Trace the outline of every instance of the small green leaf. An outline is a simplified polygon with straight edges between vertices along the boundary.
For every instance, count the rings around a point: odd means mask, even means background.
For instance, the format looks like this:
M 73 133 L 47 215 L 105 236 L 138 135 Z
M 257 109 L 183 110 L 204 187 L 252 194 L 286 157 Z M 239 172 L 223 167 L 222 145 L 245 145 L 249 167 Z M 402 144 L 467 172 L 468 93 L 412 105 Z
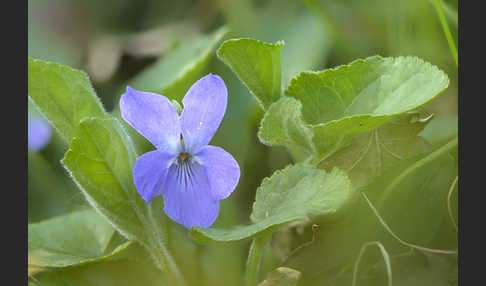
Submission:
M 279 99 L 281 95 L 281 50 L 284 44 L 282 41 L 273 44 L 267 43 L 252 39 L 233 39 L 225 41 L 220 47 L 217 52 L 218 57 L 234 71 L 238 77 L 247 87 L 264 109 L 267 109 L 271 103 Z
M 270 177 L 264 179 L 257 192 L 251 217 L 253 224 L 226 229 L 209 228 L 205 229 L 196 227 L 191 228 L 190 233 L 193 238 L 201 242 L 214 241 L 236 241 L 254 236 L 272 227 L 296 220 L 311 218 L 318 216 L 328 215 L 336 212 L 350 196 L 350 183 L 345 173 L 338 169 L 334 169 L 328 173 L 314 167 L 305 165 L 293 165 L 276 172 Z
M 132 242 L 125 242 L 108 252 L 107 246 L 116 230 L 109 223 L 92 209 L 88 209 L 60 216 L 37 223 L 29 224 L 28 229 L 28 261 L 29 267 L 62 267 L 71 266 L 100 261 L 111 257 L 118 254 L 126 249 Z
M 383 170 L 391 166 L 399 161 L 414 155 L 427 151 L 428 145 L 424 139 L 418 135 L 430 121 L 431 116 L 421 118 L 419 112 L 412 112 L 393 119 L 380 127 L 357 136 L 351 140 L 350 144 L 320 162 L 319 167 L 329 171 L 333 168 L 337 167 L 347 172 L 355 188 L 360 188 L 365 186 Z
M 350 64 L 318 72 L 304 72 L 292 80 L 290 85 L 285 92 L 288 96 L 298 99 L 302 104 L 302 115 L 306 123 L 312 125 L 313 140 L 316 147 L 319 159 L 341 148 L 354 136 L 378 127 L 395 116 L 417 108 L 432 100 L 442 92 L 449 85 L 449 80 L 445 73 L 429 63 L 415 57 L 385 58 L 378 56 L 357 60 Z
M 267 279 L 258 284 L 258 286 L 296 286 L 300 278 L 301 274 L 300 272 L 294 269 L 286 267 L 279 267 L 272 271 L 267 275 Z
M 28 94 L 32 101 L 38 109 L 60 133 L 64 139 L 68 142 L 76 135 L 81 120 L 88 117 L 97 117 L 104 118 L 107 116 L 100 101 L 96 95 L 90 82 L 87 75 L 83 72 L 60 64 L 33 59 L 28 57 Z
M 197 37 L 186 42 L 179 43 L 176 47 L 138 75 L 127 83 L 131 87 L 145 91 L 158 93 L 176 100 L 181 101 L 185 93 L 194 82 L 201 77 L 204 69 L 212 55 L 217 45 L 229 31 L 229 27 L 223 26 L 210 34 Z
M 301 149 L 308 154 L 315 154 L 315 149 L 312 139 L 313 135 L 312 132 L 304 122 L 303 122 L 301 113 L 302 105 L 298 100 L 288 97 L 284 97 L 272 104 L 265 114 L 261 122 L 258 134 L 260 141 L 267 145 L 283 145 L 292 149 L 296 148 Z

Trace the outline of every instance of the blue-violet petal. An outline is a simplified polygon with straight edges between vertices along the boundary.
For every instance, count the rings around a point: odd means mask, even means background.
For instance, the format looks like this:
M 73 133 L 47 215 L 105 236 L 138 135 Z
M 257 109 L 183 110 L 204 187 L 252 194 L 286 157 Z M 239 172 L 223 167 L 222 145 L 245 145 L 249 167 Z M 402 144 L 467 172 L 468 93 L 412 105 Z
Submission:
M 164 185 L 166 181 L 167 174 L 170 164 L 174 160 L 175 155 L 158 150 L 156 150 L 144 154 L 138 158 L 135 164 L 133 172 L 134 179 L 134 183 L 138 192 L 148 205 L 152 198 L 160 194 L 165 194 L 165 190 Z
M 218 128 L 226 110 L 227 100 L 227 89 L 223 80 L 218 75 L 208 74 L 200 79 L 195 83 L 190 88 L 183 99 L 183 110 L 181 116 L 181 127 L 185 145 L 188 152 L 193 153 L 197 152 L 199 148 L 207 145 L 210 141 Z
M 41 117 L 32 117 L 34 116 L 28 118 L 28 148 L 35 151 L 39 151 L 46 146 L 49 142 L 51 137 L 52 129 L 47 121 Z
M 203 165 L 207 173 L 212 197 L 219 200 L 227 198 L 230 195 L 237 185 L 240 177 L 240 169 L 238 164 L 231 154 L 230 154 L 220 147 L 208 145 L 204 147 L 195 155 L 200 163 Z
M 167 175 L 165 188 L 168 190 L 163 194 L 164 202 L 164 211 L 171 219 L 183 225 L 187 228 L 194 226 L 206 228 L 213 224 L 218 215 L 219 209 L 219 204 L 218 200 L 213 199 L 211 193 L 206 171 L 203 166 L 190 158 L 186 160 L 181 160 L 177 159 L 177 163 L 172 164 Z
M 166 97 L 153 93 L 139 91 L 127 86 L 126 92 L 122 96 L 120 100 L 120 109 L 122 117 L 126 121 L 135 129 L 153 144 L 157 149 L 176 154 L 179 149 L 181 130 L 178 113 L 175 108 Z

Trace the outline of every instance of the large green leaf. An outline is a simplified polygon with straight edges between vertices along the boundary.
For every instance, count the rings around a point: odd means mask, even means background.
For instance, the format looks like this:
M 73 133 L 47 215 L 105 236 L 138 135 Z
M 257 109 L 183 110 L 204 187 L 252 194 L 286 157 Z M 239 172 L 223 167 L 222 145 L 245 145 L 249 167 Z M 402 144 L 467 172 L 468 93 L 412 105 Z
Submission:
M 218 57 L 234 71 L 238 77 L 247 87 L 264 109 L 268 108 L 272 102 L 276 101 L 281 95 L 281 61 L 280 59 L 283 42 L 278 42 L 274 44 L 267 43 L 252 39 L 245 38 L 243 39 L 233 39 L 225 41 L 220 47 L 217 52 Z
M 76 134 L 81 120 L 87 117 L 96 117 L 105 118 L 106 114 L 100 101 L 97 97 L 87 76 L 84 72 L 62 65 L 56 63 L 33 59 L 28 57 L 28 95 L 39 110 L 59 132 L 68 143 Z
M 224 26 L 211 33 L 206 35 L 202 35 L 193 39 L 180 43 L 167 54 L 162 57 L 156 62 L 130 80 L 127 85 L 140 90 L 159 93 L 172 99 L 181 100 L 188 89 L 196 80 L 200 78 L 205 67 L 211 57 L 218 44 L 229 31 L 228 27 Z
M 165 217 L 162 212 L 162 201 L 157 197 L 147 207 L 138 193 L 133 183 L 132 169 L 136 159 L 136 155 L 132 142 L 116 118 L 108 119 L 89 118 L 84 120 L 80 125 L 78 136 L 71 141 L 70 148 L 62 161 L 81 190 L 91 205 L 110 221 L 122 235 L 129 239 L 138 241 L 149 250 L 158 266 L 163 269 L 167 261 L 161 260 L 161 255 L 166 254 L 165 246 L 161 243 L 165 240 Z
M 363 246 L 373 241 L 378 242 L 384 247 L 391 258 L 407 254 L 411 251 L 439 255 L 445 257 L 453 257 L 457 246 L 457 235 L 448 214 L 446 201 L 448 192 L 457 174 L 457 163 L 454 158 L 454 151 L 457 147 L 457 138 L 437 146 L 430 151 L 398 162 L 385 170 L 366 187 L 364 193 L 349 208 L 348 215 L 332 223 L 321 221 L 315 222 L 318 226 L 311 240 L 296 248 L 282 264 L 302 272 L 303 285 L 350 285 L 354 266 Z M 373 285 L 386 285 L 387 278 L 383 262 L 383 258 L 379 251 L 367 254 L 360 263 L 360 272 L 364 275 L 378 263 L 383 264 L 379 277 L 385 281 Z M 424 272 L 435 271 L 436 267 L 432 265 L 425 268 Z M 398 282 L 393 274 L 393 285 Z M 392 272 L 395 273 L 395 266 L 392 262 Z M 437 275 L 448 275 L 447 271 Z M 432 276 L 436 273 L 427 273 Z
M 316 149 L 315 162 L 345 146 L 351 138 L 355 136 L 378 127 L 394 117 L 419 107 L 432 100 L 449 85 L 448 77 L 436 67 L 415 57 L 385 58 L 378 56 L 368 58 L 357 60 L 350 64 L 318 72 L 304 72 L 292 80 L 290 85 L 285 92 L 289 96 L 301 101 L 303 119 L 312 131 L 312 139 Z M 277 121 L 276 114 L 269 114 L 266 119 L 266 123 Z M 271 142 L 276 139 L 264 137 L 262 141 Z
M 293 165 L 274 173 L 271 177 L 264 179 L 257 192 L 251 217 L 253 224 L 226 229 L 210 228 L 205 229 L 196 227 L 191 228 L 190 233 L 193 238 L 201 242 L 214 241 L 235 241 L 251 237 L 272 227 L 296 220 L 316 217 L 335 213 L 347 200 L 350 196 L 350 183 L 345 173 L 335 168 L 329 173 L 311 166 L 303 165 Z
M 412 112 L 393 119 L 380 127 L 357 136 L 351 140 L 350 144 L 320 162 L 319 167 L 328 170 L 337 167 L 347 172 L 355 188 L 360 188 L 365 186 L 383 170 L 404 159 L 419 153 L 427 151 L 428 145 L 422 137 L 418 135 L 430 121 L 431 116 L 426 117 L 421 115 L 417 112 Z
M 446 223 L 448 231 L 443 234 L 443 238 L 452 237 L 452 243 L 448 246 L 454 248 L 454 238 L 456 234 L 448 214 L 447 201 L 448 193 L 457 173 L 457 162 L 455 158 L 457 154 L 457 137 L 434 148 L 431 152 L 412 157 L 397 164 L 385 171 L 368 185 L 364 190 L 377 210 L 397 236 L 408 242 L 429 247 L 434 247 L 434 240 L 442 225 Z
M 63 267 L 77 265 L 104 260 L 113 256 L 125 250 L 133 242 L 125 242 L 116 246 L 113 250 L 108 247 L 115 230 L 107 221 L 93 210 L 89 209 L 63 215 L 37 223 L 29 224 L 28 229 L 28 261 L 29 267 Z
M 436 67 L 416 57 L 385 58 L 377 56 L 354 61 L 348 65 L 343 65 L 336 68 L 317 72 L 304 72 L 292 80 L 291 84 L 286 91 L 287 95 L 301 100 L 303 104 L 303 116 L 308 124 L 322 124 L 330 121 L 358 115 L 369 115 L 376 116 L 398 114 L 416 108 L 431 100 L 448 86 L 449 81 L 446 75 Z
M 82 122 L 78 135 L 70 142 L 70 148 L 62 161 L 89 201 L 111 221 L 130 239 L 144 236 L 143 224 L 140 219 L 144 205 L 143 201 L 134 188 L 131 171 L 136 159 L 136 154 L 134 150 L 130 150 L 131 145 L 130 140 L 116 119 L 87 119 Z

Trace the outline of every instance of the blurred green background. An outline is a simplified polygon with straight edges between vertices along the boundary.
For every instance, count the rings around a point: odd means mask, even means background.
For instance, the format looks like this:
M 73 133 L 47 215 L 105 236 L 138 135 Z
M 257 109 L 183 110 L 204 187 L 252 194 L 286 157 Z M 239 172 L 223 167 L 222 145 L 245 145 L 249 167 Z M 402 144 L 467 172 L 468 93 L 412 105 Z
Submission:
M 164 1 L 156 0 L 77 1 L 73 0 L 28 0 L 28 53 L 31 57 L 61 63 L 87 72 L 99 97 L 107 110 L 116 113 L 117 101 L 128 83 L 133 83 L 135 76 L 158 63 L 173 61 L 174 74 L 185 59 L 181 48 L 225 25 L 231 30 L 223 39 L 249 37 L 267 42 L 286 41 L 282 52 L 283 86 L 287 86 L 291 78 L 302 71 L 325 69 L 377 54 L 384 56 L 415 55 L 437 66 L 449 75 L 450 86 L 438 99 L 424 107 L 422 111 L 435 113 L 433 126 L 427 131 L 439 137 L 448 130 L 457 130 L 457 69 L 432 2 L 424 0 L 195 0 Z M 248 223 L 255 192 L 262 179 L 293 161 L 285 149 L 277 147 L 270 148 L 260 143 L 256 135 L 262 111 L 248 91 L 227 66 L 217 59 L 215 51 L 221 41 L 211 49 L 207 64 L 197 71 L 193 79 L 210 72 L 220 75 L 226 83 L 229 95 L 227 112 L 211 144 L 221 146 L 233 155 L 240 165 L 242 174 L 238 187 L 228 199 L 221 201 L 221 212 L 214 226 L 229 226 Z M 28 171 L 28 222 L 34 223 L 65 213 L 88 207 L 81 194 L 59 162 L 68 146 L 54 131 L 51 142 L 41 152 L 29 152 Z M 249 242 L 198 246 L 189 239 L 182 227 L 173 223 L 171 234 L 176 260 L 186 271 L 189 281 L 199 281 L 202 274 L 205 285 L 236 285 L 233 277 L 242 277 Z M 107 276 L 116 273 L 136 273 L 150 284 L 158 279 L 158 274 L 147 262 L 147 267 L 128 261 L 119 261 L 80 270 L 68 277 L 92 277 L 93 285 L 112 285 Z M 442 1 L 446 18 L 457 44 L 457 0 Z M 168 68 L 151 77 L 146 85 L 156 85 L 173 76 Z M 182 85 L 163 94 L 173 98 L 182 97 L 187 86 Z M 268 250 L 266 262 L 270 268 L 278 261 L 278 254 Z M 146 257 L 141 249 L 133 249 L 134 256 Z M 151 148 L 146 142 L 139 142 L 139 149 L 147 150 Z

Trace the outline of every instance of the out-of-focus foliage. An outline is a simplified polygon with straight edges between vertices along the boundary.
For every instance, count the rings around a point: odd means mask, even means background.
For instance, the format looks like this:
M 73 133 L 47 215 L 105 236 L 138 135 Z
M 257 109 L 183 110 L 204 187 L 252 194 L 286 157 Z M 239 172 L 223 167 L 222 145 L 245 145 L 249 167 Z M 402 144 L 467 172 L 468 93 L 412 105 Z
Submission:
M 45 149 L 28 153 L 29 285 L 167 285 L 169 278 L 153 264 L 152 254 L 137 242 L 127 244 L 126 234 L 136 230 L 128 223 L 137 215 L 131 213 L 133 200 L 123 197 L 131 179 L 129 156 L 118 156 L 127 134 L 133 142 L 133 153 L 138 155 L 155 148 L 123 122 L 118 122 L 118 100 L 128 84 L 141 90 L 156 92 L 180 101 L 187 88 L 202 75 L 210 72 L 222 76 L 228 88 L 228 106 L 226 114 L 211 144 L 221 146 L 233 155 L 241 166 L 241 177 L 237 188 L 228 199 L 221 201 L 221 211 L 215 224 L 207 232 L 230 229 L 237 225 L 254 225 L 250 216 L 258 187 L 263 190 L 275 171 L 303 160 L 313 147 L 318 155 L 314 165 L 329 173 L 336 166 L 349 176 L 353 196 L 339 212 L 332 216 L 310 216 L 312 221 L 297 221 L 275 229 L 264 251 L 258 282 L 265 285 L 354 285 L 388 285 L 390 276 L 394 285 L 457 285 L 457 69 L 432 1 L 345 0 L 251 0 L 115 1 L 33 0 L 29 2 L 29 56 L 43 61 L 29 60 L 29 96 L 35 106 L 29 106 L 29 113 L 41 112 L 56 129 Z M 327 128 L 317 140 L 315 126 L 341 122 L 342 110 L 326 102 L 306 102 L 306 97 L 321 89 L 320 81 L 303 81 L 301 72 L 308 76 L 329 74 L 331 68 L 376 55 L 401 60 L 413 55 L 437 67 L 447 75 L 448 86 L 442 72 L 425 75 L 415 92 L 425 99 L 409 106 L 401 102 L 380 115 L 396 115 L 355 133 L 336 148 L 323 148 L 321 143 L 336 146 Z M 188 285 L 242 285 L 250 241 L 202 243 L 194 242 L 186 230 L 163 216 L 162 201 L 157 198 L 143 217 L 154 217 L 175 262 Z M 441 0 L 441 5 L 453 38 L 457 42 L 457 0 Z M 103 216 L 93 213 L 85 198 L 86 192 L 100 207 L 118 211 L 114 215 L 105 211 Z M 390 79 L 411 86 L 404 78 L 383 76 L 381 88 L 396 92 Z M 221 42 L 234 38 L 251 38 L 246 49 Z M 283 40 L 266 55 L 257 48 Z M 101 183 L 111 183 L 112 191 L 99 196 Z M 348 114 L 373 114 L 368 109 Z M 67 172 L 60 162 L 71 147 L 63 162 L 71 172 Z M 71 174 L 84 190 L 85 195 L 72 180 Z M 291 202 L 276 203 L 276 209 Z M 37 257 L 34 249 L 45 249 Z M 288 147 L 269 147 L 263 143 Z M 423 92 L 427 86 L 435 92 Z M 355 107 L 365 107 L 369 100 Z M 62 66 L 83 70 L 87 74 Z M 345 131 L 354 132 L 348 124 Z M 254 96 L 262 102 L 264 111 Z

